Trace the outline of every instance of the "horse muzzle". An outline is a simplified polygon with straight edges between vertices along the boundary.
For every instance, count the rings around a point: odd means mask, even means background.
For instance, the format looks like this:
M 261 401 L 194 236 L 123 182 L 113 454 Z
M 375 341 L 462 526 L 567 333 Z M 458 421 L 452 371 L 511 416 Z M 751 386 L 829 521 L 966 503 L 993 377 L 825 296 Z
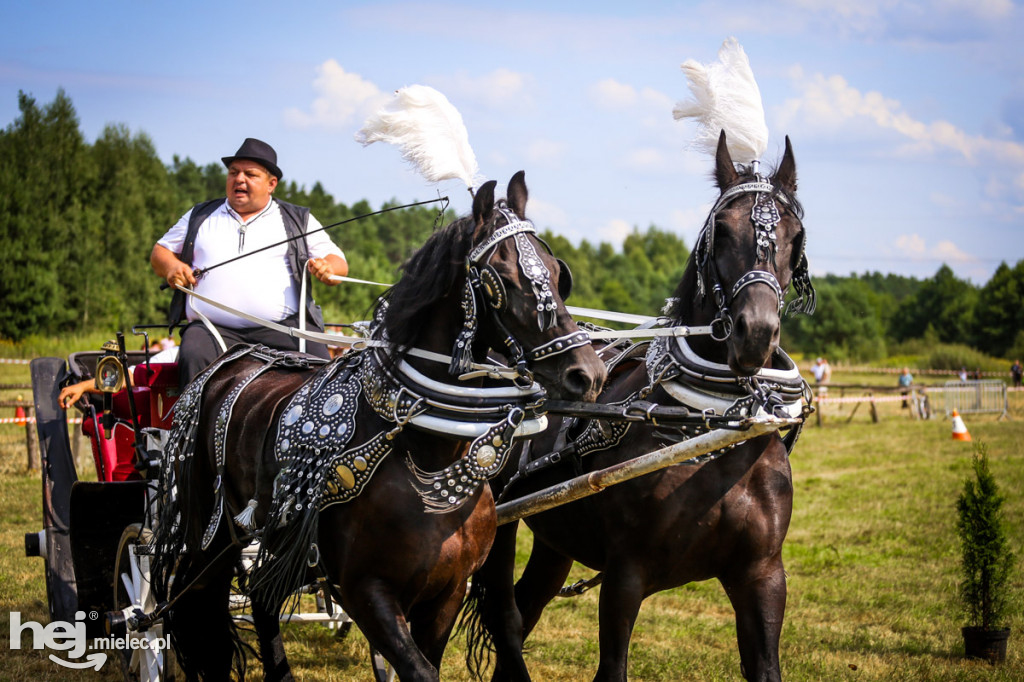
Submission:
M 732 371 L 742 376 L 750 376 L 756 373 L 767 364 L 779 343 L 781 324 L 774 292 L 762 287 L 760 288 L 747 290 L 743 304 L 735 315 L 732 332 L 728 340 L 728 363 Z

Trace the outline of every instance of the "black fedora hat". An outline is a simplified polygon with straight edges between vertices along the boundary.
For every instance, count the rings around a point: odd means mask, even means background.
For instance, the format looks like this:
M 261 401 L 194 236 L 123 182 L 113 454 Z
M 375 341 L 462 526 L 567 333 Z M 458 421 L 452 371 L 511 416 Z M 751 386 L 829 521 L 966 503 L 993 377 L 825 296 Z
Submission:
M 283 175 L 281 169 L 276 165 L 277 155 L 275 151 L 269 144 L 254 138 L 246 138 L 234 156 L 222 157 L 223 163 L 228 166 L 237 159 L 244 159 L 254 161 L 262 165 L 280 181 Z

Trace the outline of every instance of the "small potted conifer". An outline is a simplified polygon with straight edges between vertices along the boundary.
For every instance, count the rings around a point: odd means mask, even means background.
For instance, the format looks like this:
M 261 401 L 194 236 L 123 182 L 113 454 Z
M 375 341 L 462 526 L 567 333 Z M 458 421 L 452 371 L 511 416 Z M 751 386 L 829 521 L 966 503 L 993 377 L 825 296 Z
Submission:
M 962 580 L 959 585 L 958 595 L 969 625 L 962 628 L 966 656 L 997 662 L 1005 659 L 1007 640 L 1011 631 L 1005 625 L 1009 605 L 1007 589 L 1014 558 L 1009 546 L 1001 509 L 1004 500 L 990 471 L 985 444 L 979 443 L 976 448 L 973 464 L 974 476 L 965 480 L 963 490 L 957 501 L 957 528 L 962 550 Z

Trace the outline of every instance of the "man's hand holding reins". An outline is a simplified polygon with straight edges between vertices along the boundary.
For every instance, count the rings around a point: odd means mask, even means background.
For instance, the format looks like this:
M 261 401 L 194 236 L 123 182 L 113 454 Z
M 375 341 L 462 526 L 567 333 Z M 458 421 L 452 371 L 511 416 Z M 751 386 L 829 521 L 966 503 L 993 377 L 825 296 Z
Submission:
M 322 258 L 312 258 L 308 260 L 307 265 L 309 272 L 320 281 L 326 284 L 333 286 L 337 285 L 340 281 L 332 279 L 333 276 L 346 276 L 348 273 L 348 266 L 346 260 L 332 254 Z
M 167 284 L 173 289 L 179 286 L 194 287 L 197 282 L 192 266 L 180 260 L 176 254 L 158 244 L 154 247 L 151 257 L 151 264 L 155 272 L 166 280 Z

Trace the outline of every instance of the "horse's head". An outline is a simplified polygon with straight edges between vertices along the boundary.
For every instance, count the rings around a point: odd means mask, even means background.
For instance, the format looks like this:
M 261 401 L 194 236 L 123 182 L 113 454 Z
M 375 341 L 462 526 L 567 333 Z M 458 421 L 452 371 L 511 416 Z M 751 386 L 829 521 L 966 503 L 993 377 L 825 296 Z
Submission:
M 768 363 L 779 342 L 780 320 L 785 294 L 791 282 L 799 296 L 789 304 L 789 311 L 813 313 L 814 291 L 810 281 L 804 248 L 805 238 L 801 208 L 796 199 L 796 169 L 791 144 L 787 136 L 783 158 L 774 174 L 766 178 L 758 173 L 756 167 L 735 167 L 730 155 L 723 130 L 717 147 L 715 178 L 721 193 L 695 243 L 691 267 L 700 301 L 710 300 L 715 310 L 705 314 L 705 321 L 710 318 L 713 341 L 725 343 L 725 360 L 733 372 L 742 376 L 753 375 Z
M 533 224 L 524 217 L 528 193 L 522 171 L 509 182 L 507 199 L 495 202 L 495 181 L 486 182 L 475 194 L 472 215 L 458 220 L 432 236 L 403 266 L 404 276 L 389 293 L 383 321 L 387 336 L 397 348 L 419 347 L 438 351 L 453 349 L 449 372 L 455 376 L 470 371 L 473 361 L 484 361 L 490 348 L 504 354 L 524 382 L 534 378 L 555 398 L 593 400 L 599 392 L 607 372 L 590 345 L 589 336 L 578 328 L 563 304 L 572 284 L 568 267 L 551 255 L 546 244 L 537 237 Z
M 495 181 L 486 182 L 476 193 L 473 206 L 473 245 L 466 259 L 467 284 L 463 307 L 468 305 L 468 292 L 472 290 L 480 326 L 479 341 L 506 354 L 526 376 L 533 376 L 555 398 L 594 400 L 600 390 L 606 376 L 605 368 L 590 345 L 589 336 L 578 327 L 566 309 L 564 302 L 571 292 L 572 276 L 567 264 L 552 255 L 547 244 L 537 236 L 533 224 L 524 216 L 528 195 L 524 174 L 521 170 L 509 182 L 506 199 L 494 202 Z

